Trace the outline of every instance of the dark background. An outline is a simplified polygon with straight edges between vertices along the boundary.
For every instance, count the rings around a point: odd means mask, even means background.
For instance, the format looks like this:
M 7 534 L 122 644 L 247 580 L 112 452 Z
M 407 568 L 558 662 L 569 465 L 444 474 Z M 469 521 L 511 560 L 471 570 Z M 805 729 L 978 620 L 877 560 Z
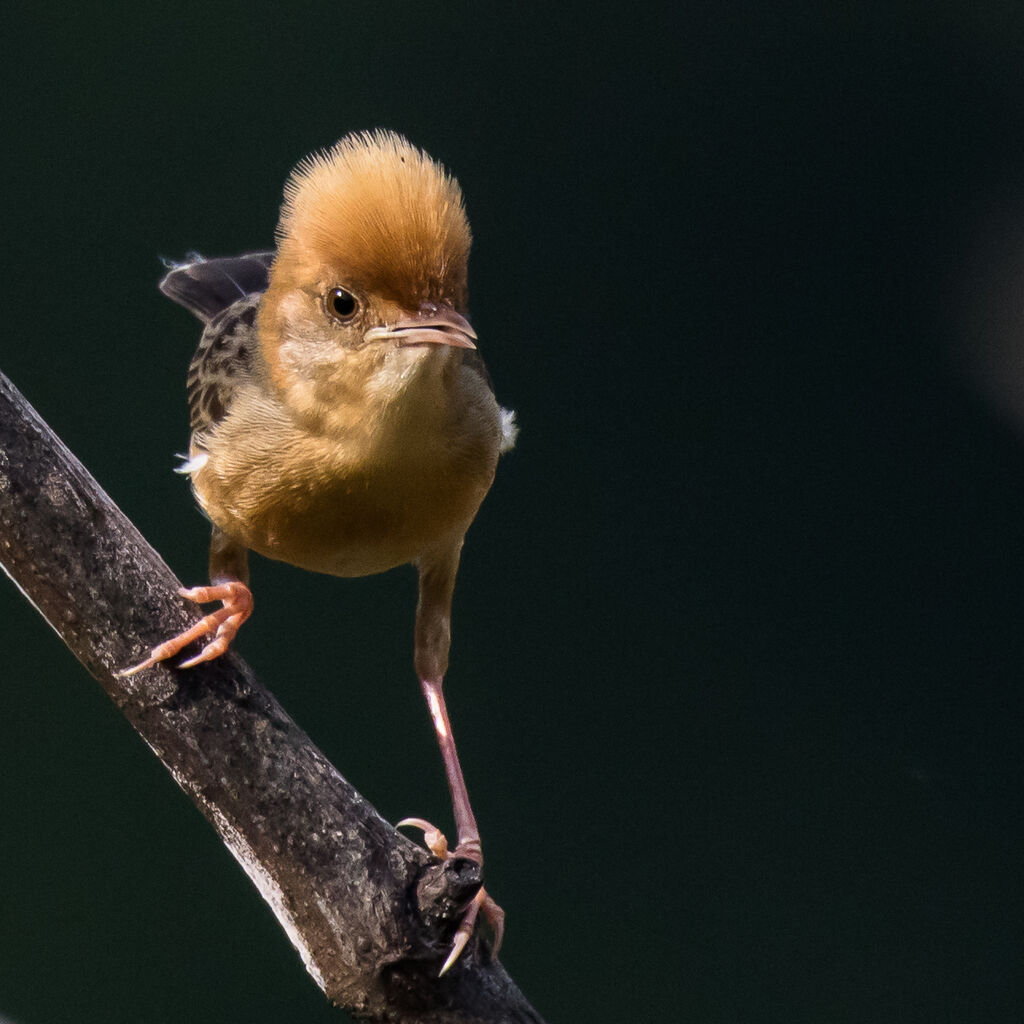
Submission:
M 0 73 L 4 247 L 0 364 L 187 583 L 204 581 L 207 531 L 172 463 L 187 442 L 184 377 L 198 325 L 157 293 L 158 256 L 221 255 L 270 245 L 284 178 L 298 158 L 356 128 L 394 127 L 444 161 L 462 181 L 474 230 L 471 312 L 502 401 L 518 409 L 523 431 L 469 537 L 457 594 L 450 703 L 487 854 L 489 887 L 509 912 L 504 962 L 548 1021 L 1006 1022 L 1020 1020 L 1022 955 L 1021 682 L 1024 660 L 1024 27 L 1019 4 L 691 4 L 659 19 L 641 5 L 291 4 L 274 13 L 246 4 L 91 5 L 5 14 Z M 338 1021 L 242 872 L 142 743 L 12 585 L 1 585 L 0 1011 L 18 1022 Z M 390 821 L 414 813 L 449 823 L 442 771 L 411 667 L 412 571 L 347 582 L 256 561 L 257 612 L 238 647 L 297 720 Z

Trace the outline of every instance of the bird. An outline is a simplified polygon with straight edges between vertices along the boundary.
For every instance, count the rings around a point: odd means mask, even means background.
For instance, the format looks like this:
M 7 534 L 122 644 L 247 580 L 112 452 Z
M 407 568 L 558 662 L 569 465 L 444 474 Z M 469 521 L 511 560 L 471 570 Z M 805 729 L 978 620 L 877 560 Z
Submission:
M 159 286 L 163 293 L 195 314 L 205 325 L 187 377 L 191 438 L 183 466 L 198 504 L 210 521 L 209 584 L 181 590 L 182 596 L 198 604 L 221 603 L 191 628 L 157 646 L 125 675 L 144 671 L 202 640 L 202 649 L 176 666 L 184 669 L 224 655 L 254 608 L 248 569 L 248 552 L 338 577 L 362 577 L 411 563 L 419 575 L 412 658 L 439 745 L 452 799 L 457 841 L 451 853 L 444 834 L 423 818 L 405 818 L 398 826 L 417 826 L 435 857 L 459 856 L 483 865 L 480 835 L 455 747 L 442 686 L 449 656 L 452 596 L 465 535 L 494 479 L 499 455 L 513 446 L 518 429 L 514 413 L 498 405 L 467 311 L 467 273 L 471 234 L 460 184 L 442 165 L 397 133 L 380 129 L 347 134 L 331 148 L 311 153 L 296 166 L 285 185 L 274 250 L 211 260 L 195 254 L 171 268 Z M 494 931 L 494 953 L 503 937 L 504 913 L 482 887 L 459 923 L 442 974 L 460 957 L 482 908 Z

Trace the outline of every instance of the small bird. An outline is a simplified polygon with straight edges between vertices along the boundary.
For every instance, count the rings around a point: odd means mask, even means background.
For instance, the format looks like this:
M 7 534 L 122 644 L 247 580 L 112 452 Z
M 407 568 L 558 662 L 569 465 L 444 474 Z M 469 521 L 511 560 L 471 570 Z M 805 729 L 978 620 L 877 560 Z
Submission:
M 369 576 L 411 562 L 418 571 L 419 590 L 414 632 L 414 665 L 435 728 L 452 797 L 458 842 L 452 855 L 483 863 L 480 837 L 457 756 L 442 688 L 449 655 L 451 601 L 464 537 L 492 483 L 499 454 L 515 444 L 515 415 L 498 406 L 467 315 L 467 268 L 471 237 L 460 186 L 438 163 L 396 133 L 379 130 L 346 135 L 332 149 L 309 156 L 296 167 L 285 187 L 274 251 L 206 261 L 199 256 L 169 271 L 160 288 L 206 324 L 187 376 L 191 437 L 187 460 L 181 468 L 212 525 L 209 562 L 210 585 L 181 591 L 191 601 L 222 603 L 193 627 L 160 645 L 125 674 L 143 671 L 203 639 L 203 648 L 178 666 L 187 668 L 223 655 L 254 607 L 247 576 L 249 550 L 313 571 L 344 577 Z M 500 944 L 504 914 L 481 888 L 460 924 L 442 974 L 461 954 L 482 906 Z M 414 817 L 398 824 L 421 827 L 431 852 L 443 859 L 449 853 L 441 831 Z

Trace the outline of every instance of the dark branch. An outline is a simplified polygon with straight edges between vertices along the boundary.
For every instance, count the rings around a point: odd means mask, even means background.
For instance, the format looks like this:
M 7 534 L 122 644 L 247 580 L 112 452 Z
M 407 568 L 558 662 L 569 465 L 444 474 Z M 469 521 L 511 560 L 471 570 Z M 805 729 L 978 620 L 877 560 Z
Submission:
M 270 905 L 320 987 L 332 1001 L 365 1019 L 436 1024 L 483 1022 L 540 1022 L 540 1018 L 481 942 L 474 941 L 447 975 L 436 978 L 459 914 L 481 884 L 477 868 L 466 862 L 440 864 L 397 832 L 335 770 L 235 654 L 185 672 L 160 666 L 125 680 L 114 674 L 155 644 L 194 622 L 195 609 L 177 595 L 178 581 L 157 554 L 11 384 L 0 373 L 0 564 L 104 689 L 215 828 Z

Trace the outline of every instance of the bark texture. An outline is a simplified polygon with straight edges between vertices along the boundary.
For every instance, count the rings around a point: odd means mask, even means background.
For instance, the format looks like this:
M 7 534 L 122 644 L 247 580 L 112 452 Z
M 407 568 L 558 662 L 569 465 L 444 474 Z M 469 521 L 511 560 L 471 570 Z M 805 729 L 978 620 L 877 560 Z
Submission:
M 196 621 L 195 607 L 178 596 L 179 580 L 6 378 L 0 373 L 0 565 L 107 693 L 217 831 L 273 910 L 318 985 L 331 1000 L 363 1019 L 414 1024 L 543 1022 L 477 938 L 444 978 L 436 978 L 460 914 L 482 882 L 476 865 L 466 861 L 439 863 L 388 825 L 365 799 L 339 774 L 234 653 L 184 672 L 161 665 L 126 680 L 115 675 L 151 647 Z

